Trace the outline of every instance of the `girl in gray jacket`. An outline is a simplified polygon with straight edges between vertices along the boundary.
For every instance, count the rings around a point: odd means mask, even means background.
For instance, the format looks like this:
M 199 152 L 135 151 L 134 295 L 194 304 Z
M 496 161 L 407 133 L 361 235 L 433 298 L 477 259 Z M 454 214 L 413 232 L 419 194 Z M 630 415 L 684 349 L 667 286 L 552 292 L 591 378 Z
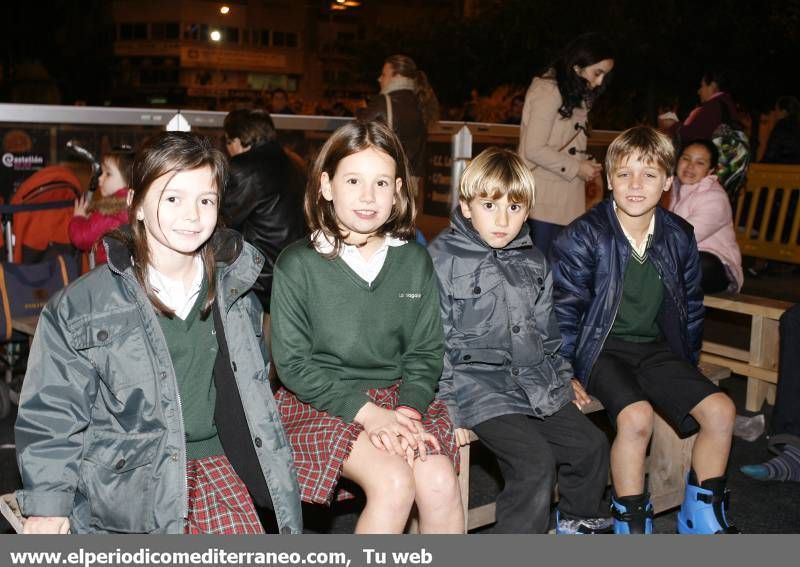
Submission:
M 31 350 L 16 425 L 16 442 L 23 487 L 17 494 L 28 533 L 263 533 L 254 504 L 273 509 L 281 533 L 301 531 L 299 494 L 291 454 L 268 383 L 260 305 L 250 292 L 264 259 L 236 233 L 217 228 L 218 207 L 226 175 L 225 157 L 205 138 L 191 133 L 164 133 L 151 140 L 133 162 L 129 200 L 130 226 L 104 239 L 109 262 L 81 278 L 52 299 L 41 314 Z
M 429 247 L 440 283 L 440 301 L 445 333 L 444 371 L 439 384 L 439 397 L 447 404 L 460 445 L 467 444 L 469 427 L 497 457 L 506 485 L 497 500 L 496 533 L 544 533 L 548 529 L 551 499 L 557 471 L 560 497 L 557 533 L 601 533 L 610 529 L 611 521 L 600 509 L 608 473 L 608 444 L 604 436 L 578 409 L 591 401 L 573 375 L 571 366 L 559 353 L 561 339 L 553 309 L 551 273 L 541 252 L 533 246 L 526 221 L 534 200 L 534 179 L 519 157 L 506 149 L 488 148 L 470 163 L 461 179 L 460 206 L 454 211 L 450 227 L 438 236 Z

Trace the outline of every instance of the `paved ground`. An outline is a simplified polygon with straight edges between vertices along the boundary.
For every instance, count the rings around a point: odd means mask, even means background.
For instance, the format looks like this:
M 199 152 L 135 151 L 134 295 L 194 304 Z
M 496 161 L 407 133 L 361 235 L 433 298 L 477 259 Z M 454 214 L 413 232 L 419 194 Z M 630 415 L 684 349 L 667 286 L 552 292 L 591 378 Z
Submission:
M 741 474 L 738 469 L 740 465 L 760 462 L 768 458 L 765 436 L 751 443 L 738 439 L 734 440 L 729 476 L 729 486 L 732 491 L 730 516 L 745 533 L 800 533 L 800 483 L 757 482 Z M 743 292 L 795 302 L 800 302 L 800 273 L 793 267 L 778 266 L 757 278 L 748 276 Z M 351 533 L 362 502 L 356 501 L 336 505 L 330 510 L 308 506 L 305 516 L 308 531 L 328 533 Z M 496 496 L 501 482 L 491 455 L 479 447 L 473 451 L 470 501 L 477 505 L 488 502 Z M 13 443 L 13 414 L 0 422 L 0 465 L 0 491 L 4 493 L 18 488 L 20 484 L 13 449 L 5 448 Z M 749 342 L 747 317 L 733 317 L 711 312 L 707 322 L 707 332 L 712 338 L 724 337 L 734 344 L 745 345 Z M 721 386 L 730 394 L 743 415 L 745 384 L 744 378 L 735 376 L 722 382 Z M 655 521 L 656 533 L 674 533 L 676 511 L 659 515 Z M 7 531 L 9 527 L 0 518 L 0 532 Z M 767 414 L 771 408 L 764 406 Z

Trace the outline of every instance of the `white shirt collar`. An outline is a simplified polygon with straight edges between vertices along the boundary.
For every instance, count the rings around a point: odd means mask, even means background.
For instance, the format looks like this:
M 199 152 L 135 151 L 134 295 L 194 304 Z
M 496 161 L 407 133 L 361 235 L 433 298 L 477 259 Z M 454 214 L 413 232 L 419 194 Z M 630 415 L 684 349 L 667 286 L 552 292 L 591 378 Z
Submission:
M 645 256 L 648 245 L 654 233 L 655 219 L 655 212 L 654 210 L 644 239 L 637 245 L 636 241 L 627 230 L 623 224 L 617 219 L 625 237 L 638 257 L 642 258 Z M 613 202 L 614 211 L 616 215 L 618 208 L 616 202 Z
M 388 254 L 388 248 L 403 246 L 408 242 L 390 235 L 386 235 L 382 244 L 369 259 L 364 259 L 357 246 L 343 243 L 340 249 L 339 256 L 352 270 L 369 284 L 373 282 L 381 270 Z M 322 254 L 328 254 L 334 249 L 334 245 L 322 231 L 316 231 L 312 236 L 312 241 L 315 249 Z
M 148 266 L 148 280 L 155 294 L 164 305 L 175 312 L 175 315 L 181 319 L 186 319 L 191 311 L 199 295 L 203 278 L 203 261 L 198 255 L 194 259 L 195 275 L 188 290 L 184 288 L 183 282 L 164 275 L 152 266 Z

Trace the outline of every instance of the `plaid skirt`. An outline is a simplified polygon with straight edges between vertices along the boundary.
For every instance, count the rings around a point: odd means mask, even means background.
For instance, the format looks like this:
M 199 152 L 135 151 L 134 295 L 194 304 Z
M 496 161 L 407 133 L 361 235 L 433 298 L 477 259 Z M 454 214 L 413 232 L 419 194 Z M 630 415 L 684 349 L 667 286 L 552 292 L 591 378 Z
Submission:
M 319 504 L 330 504 L 335 495 L 339 501 L 353 496 L 343 488 L 337 488 L 343 464 L 349 455 L 354 441 L 363 430 L 361 425 L 344 421 L 340 418 L 318 410 L 300 401 L 291 392 L 281 387 L 276 396 L 282 422 L 293 450 L 302 501 Z M 440 443 L 441 451 L 437 452 L 429 446 L 429 454 L 441 453 L 450 459 L 458 472 L 458 447 L 446 406 L 440 400 L 434 400 L 429 406 L 422 420 L 425 430 L 433 435 Z M 399 384 L 386 388 L 370 389 L 366 393 L 376 405 L 386 408 L 393 408 L 397 405 Z
M 187 475 L 189 502 L 185 533 L 190 534 L 263 534 L 264 530 L 260 522 L 251 498 L 245 485 L 224 455 L 200 458 L 187 461 Z

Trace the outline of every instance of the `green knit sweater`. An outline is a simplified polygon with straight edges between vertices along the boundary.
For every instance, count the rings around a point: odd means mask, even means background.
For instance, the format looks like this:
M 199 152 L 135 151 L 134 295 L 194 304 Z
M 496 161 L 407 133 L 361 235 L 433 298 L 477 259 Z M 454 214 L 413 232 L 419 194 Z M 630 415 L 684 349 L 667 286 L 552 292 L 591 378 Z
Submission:
M 340 259 L 328 260 L 309 247 L 307 241 L 300 241 L 286 248 L 280 256 L 275 267 L 271 303 L 273 355 L 281 381 L 303 401 L 349 422 L 369 399 L 364 392 L 373 387 L 386 387 L 399 382 L 399 404 L 412 407 L 423 413 L 431 402 L 443 365 L 443 334 L 436 278 L 428 252 L 416 243 L 390 248 L 381 271 L 370 286 Z
M 660 332 L 657 320 L 663 298 L 663 285 L 657 271 L 647 256 L 640 258 L 633 251 L 625 269 L 622 298 L 610 335 L 631 342 L 652 342 L 658 339 Z
M 200 309 L 206 294 L 207 286 L 205 280 L 198 297 L 189 315 L 183 320 L 176 316 L 171 319 L 161 315 L 158 319 L 165 336 L 177 378 L 186 437 L 187 459 L 195 459 L 224 454 L 214 421 L 216 392 L 213 375 L 218 346 L 214 330 L 213 316 L 209 315 L 204 321 L 200 317 Z

